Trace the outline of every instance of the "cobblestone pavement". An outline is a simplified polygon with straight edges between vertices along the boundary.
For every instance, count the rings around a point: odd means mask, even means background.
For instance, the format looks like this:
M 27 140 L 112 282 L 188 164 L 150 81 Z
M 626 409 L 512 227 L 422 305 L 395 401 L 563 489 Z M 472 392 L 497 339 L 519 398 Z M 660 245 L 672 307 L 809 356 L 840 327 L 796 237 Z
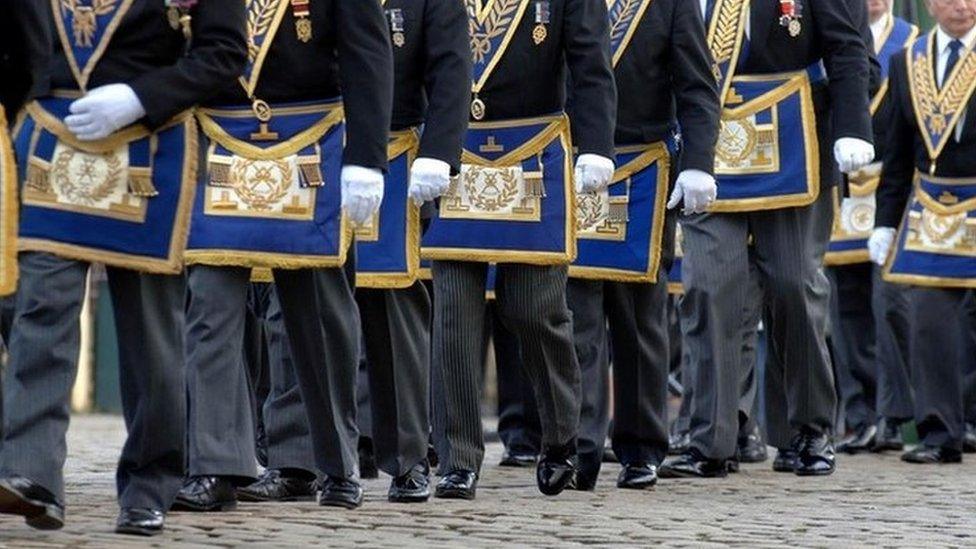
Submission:
M 409 547 L 558 546 L 592 545 L 645 547 L 660 544 L 698 547 L 740 545 L 752 547 L 789 546 L 976 546 L 976 456 L 963 465 L 922 467 L 900 463 L 896 455 L 843 457 L 835 476 L 811 480 L 772 472 L 769 463 L 744 467 L 742 472 L 723 480 L 665 480 L 652 490 L 636 492 L 615 489 L 616 464 L 606 466 L 595 493 L 568 492 L 554 499 L 537 493 L 532 470 L 497 468 L 501 445 L 490 445 L 476 502 L 433 500 L 426 504 L 389 504 L 385 499 L 388 478 L 366 482 L 367 498 L 363 508 L 353 511 L 321 508 L 313 504 L 241 504 L 236 512 L 214 515 L 174 513 L 169 516 L 165 535 L 146 541 L 111 534 L 115 513 L 113 468 L 124 434 L 120 418 L 88 415 L 74 419 L 69 435 L 68 484 L 68 524 L 64 530 L 51 533 L 28 530 L 19 519 L 0 517 L 0 547 L 191 546 L 257 546 Z

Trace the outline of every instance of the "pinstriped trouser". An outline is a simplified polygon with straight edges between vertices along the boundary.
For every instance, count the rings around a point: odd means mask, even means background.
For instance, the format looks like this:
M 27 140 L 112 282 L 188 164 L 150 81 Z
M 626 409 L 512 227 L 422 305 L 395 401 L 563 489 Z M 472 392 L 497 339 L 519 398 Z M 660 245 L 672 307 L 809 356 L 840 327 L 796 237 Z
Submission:
M 444 399 L 435 399 L 435 406 L 443 406 L 444 410 L 435 410 L 436 431 L 445 435 L 438 438 L 442 475 L 456 468 L 479 471 L 485 453 L 480 414 L 482 386 L 483 341 L 485 326 L 484 302 L 487 266 L 483 263 L 437 261 L 433 263 L 434 292 L 433 365 L 436 380 L 443 382 Z M 574 441 L 578 429 L 580 394 L 580 370 L 573 346 L 571 317 L 566 302 L 567 266 L 537 266 L 518 264 L 499 264 L 496 286 L 496 303 L 501 321 L 519 338 L 526 372 L 534 388 L 542 427 L 543 448 L 563 445 Z
M 824 193 L 810 206 L 745 213 L 707 213 L 683 218 L 684 244 L 683 282 L 686 292 L 681 304 L 682 330 L 690 360 L 695 363 L 694 392 L 691 421 L 692 444 L 708 457 L 722 460 L 734 456 L 738 429 L 737 410 L 739 399 L 742 362 L 742 316 L 751 306 L 748 279 L 751 266 L 755 266 L 762 289 L 770 344 L 782 361 L 788 408 L 788 425 L 795 431 L 804 427 L 827 433 L 832 432 L 836 401 L 833 374 L 826 344 L 826 325 L 830 286 L 821 267 L 833 216 L 829 191 Z

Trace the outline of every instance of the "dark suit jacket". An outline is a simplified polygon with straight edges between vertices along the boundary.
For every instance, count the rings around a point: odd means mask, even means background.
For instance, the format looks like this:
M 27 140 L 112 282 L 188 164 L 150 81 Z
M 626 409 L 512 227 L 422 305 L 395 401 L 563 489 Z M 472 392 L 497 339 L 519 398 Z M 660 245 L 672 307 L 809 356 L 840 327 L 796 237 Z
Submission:
M 193 40 L 188 50 L 182 31 L 173 29 L 168 21 L 164 0 L 135 0 L 121 22 L 87 84 L 89 89 L 111 83 L 126 83 L 134 89 L 147 113 L 143 122 L 153 128 L 162 125 L 176 114 L 204 101 L 241 72 L 246 50 L 244 35 L 244 9 L 241 0 L 201 0 L 191 9 Z M 55 89 L 78 90 L 77 85 L 55 31 L 55 41 L 50 74 L 50 88 Z M 71 30 L 69 25 L 67 32 L 70 41 Z M 56 12 L 51 17 L 61 17 Z
M 876 160 L 880 161 L 884 158 L 887 141 L 888 131 L 888 123 L 891 117 L 892 103 L 889 99 L 891 95 L 889 91 L 881 101 L 877 110 L 874 114 L 872 120 L 875 149 L 876 151 Z M 888 68 L 890 65 L 890 59 L 877 59 L 877 62 L 882 63 Z M 899 54 L 895 53 L 891 58 L 897 58 Z M 879 73 L 879 81 L 882 80 Z M 900 55 L 904 55 L 903 50 Z
M 343 163 L 385 170 L 387 164 L 386 153 L 393 92 L 393 63 L 387 28 L 379 0 L 316 0 L 310 3 L 311 39 L 308 43 L 298 40 L 293 10 L 288 7 L 264 63 L 255 96 L 270 103 L 323 100 L 342 96 L 346 114 L 346 142 Z M 212 103 L 233 104 L 251 104 L 241 86 L 233 79 L 225 79 L 222 93 Z
M 34 88 L 41 89 L 46 88 L 47 67 L 50 62 L 52 39 L 47 3 L 34 0 L 3 0 L 0 4 L 0 74 L 4 75 L 0 81 L 0 100 L 11 119 L 25 101 L 32 97 Z
M 904 49 L 891 58 L 889 74 L 889 90 L 890 108 L 888 122 L 888 130 L 881 184 L 876 194 L 877 206 L 875 225 L 879 227 L 897 227 L 900 222 L 911 192 L 915 169 L 928 174 L 930 161 L 921 133 L 918 128 L 909 88 Z M 936 176 L 976 178 L 976 95 L 969 100 L 960 142 L 952 135 L 937 161 Z
M 711 174 L 714 169 L 714 152 L 719 125 L 720 109 L 716 82 L 711 69 L 711 55 L 706 42 L 700 10 L 696 0 L 651 0 L 650 4 L 638 25 L 629 46 L 620 58 L 615 68 L 615 78 L 618 91 L 617 125 L 615 139 L 618 144 L 649 143 L 665 139 L 680 125 L 682 137 L 682 150 L 679 169 L 697 169 Z
M 459 171 L 462 139 L 467 128 L 470 98 L 471 57 L 467 19 L 464 4 L 457 0 L 387 0 L 384 6 L 392 35 L 401 34 L 394 42 L 394 90 L 392 130 L 424 125 L 418 156 L 437 159 L 450 164 L 454 172 Z
M 478 96 L 486 103 L 486 120 L 509 119 L 553 114 L 563 109 L 566 103 L 567 67 L 571 80 L 568 86 L 574 102 L 570 111 L 574 143 L 580 153 L 590 153 L 613 157 L 613 131 L 615 124 L 616 94 L 609 54 L 609 36 L 606 0 L 549 0 L 550 22 L 547 26 L 547 38 L 537 46 L 531 36 L 536 25 L 534 16 L 536 0 L 525 0 L 530 4 L 507 50 Z

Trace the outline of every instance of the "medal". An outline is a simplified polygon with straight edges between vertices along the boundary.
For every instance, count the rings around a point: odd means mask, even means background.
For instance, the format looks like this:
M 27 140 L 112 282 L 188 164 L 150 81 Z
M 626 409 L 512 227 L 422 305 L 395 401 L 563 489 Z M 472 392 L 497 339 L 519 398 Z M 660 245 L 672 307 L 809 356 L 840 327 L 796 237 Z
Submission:
M 802 27 L 796 7 L 796 0 L 779 0 L 780 4 L 780 13 L 779 24 L 786 29 L 791 37 L 796 38 L 802 32 Z
M 534 26 L 532 36 L 533 40 L 536 45 L 540 45 L 547 37 L 547 30 L 545 26 L 541 24 Z
M 550 23 L 551 17 L 550 3 L 547 1 L 536 1 L 534 5 L 535 9 L 535 21 L 536 25 L 533 30 L 532 35 L 532 39 L 537 46 L 542 44 L 546 39 L 548 35 L 547 25 Z
M 291 5 L 296 27 L 296 33 L 298 40 L 304 43 L 308 43 L 312 38 L 312 26 L 309 18 L 310 12 L 309 5 L 311 0 L 291 0 Z
M 486 106 L 484 102 L 476 95 L 472 101 L 470 110 L 472 118 L 476 120 L 481 120 L 484 118 L 486 110 Z

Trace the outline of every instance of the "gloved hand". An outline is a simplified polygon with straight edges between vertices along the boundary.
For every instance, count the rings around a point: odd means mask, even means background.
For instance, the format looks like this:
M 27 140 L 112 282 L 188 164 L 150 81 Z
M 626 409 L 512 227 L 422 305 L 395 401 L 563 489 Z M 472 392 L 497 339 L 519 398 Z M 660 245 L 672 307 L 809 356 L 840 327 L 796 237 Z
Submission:
M 844 137 L 836 140 L 834 147 L 834 157 L 842 173 L 848 173 L 856 170 L 870 163 L 875 158 L 875 152 L 874 147 L 871 143 L 857 138 Z
M 420 157 L 414 160 L 411 168 L 408 192 L 409 197 L 419 206 L 428 201 L 434 200 L 446 192 L 450 183 L 450 164 L 437 159 Z
M 341 176 L 341 205 L 354 224 L 361 225 L 371 218 L 379 209 L 384 193 L 384 177 L 381 170 L 353 165 L 348 165 L 342 167 Z
M 703 213 L 717 197 L 717 185 L 713 176 L 700 170 L 694 169 L 688 169 L 682 171 L 678 176 L 675 187 L 667 204 L 667 209 L 673 209 L 684 200 L 684 206 L 682 210 L 684 214 Z
M 575 166 L 574 175 L 575 187 L 577 192 L 594 192 L 599 191 L 607 187 L 611 182 L 615 168 L 613 160 L 599 155 L 586 153 L 579 155 Z
M 142 118 L 146 114 L 143 105 L 131 87 L 125 84 L 109 84 L 91 90 L 81 98 L 71 103 L 69 107 L 70 115 L 64 119 L 68 129 L 80 140 L 86 141 L 102 139 Z
M 868 243 L 868 248 L 870 260 L 874 263 L 880 266 L 885 264 L 894 242 L 896 234 L 896 229 L 889 227 L 876 227 L 869 238 Z

